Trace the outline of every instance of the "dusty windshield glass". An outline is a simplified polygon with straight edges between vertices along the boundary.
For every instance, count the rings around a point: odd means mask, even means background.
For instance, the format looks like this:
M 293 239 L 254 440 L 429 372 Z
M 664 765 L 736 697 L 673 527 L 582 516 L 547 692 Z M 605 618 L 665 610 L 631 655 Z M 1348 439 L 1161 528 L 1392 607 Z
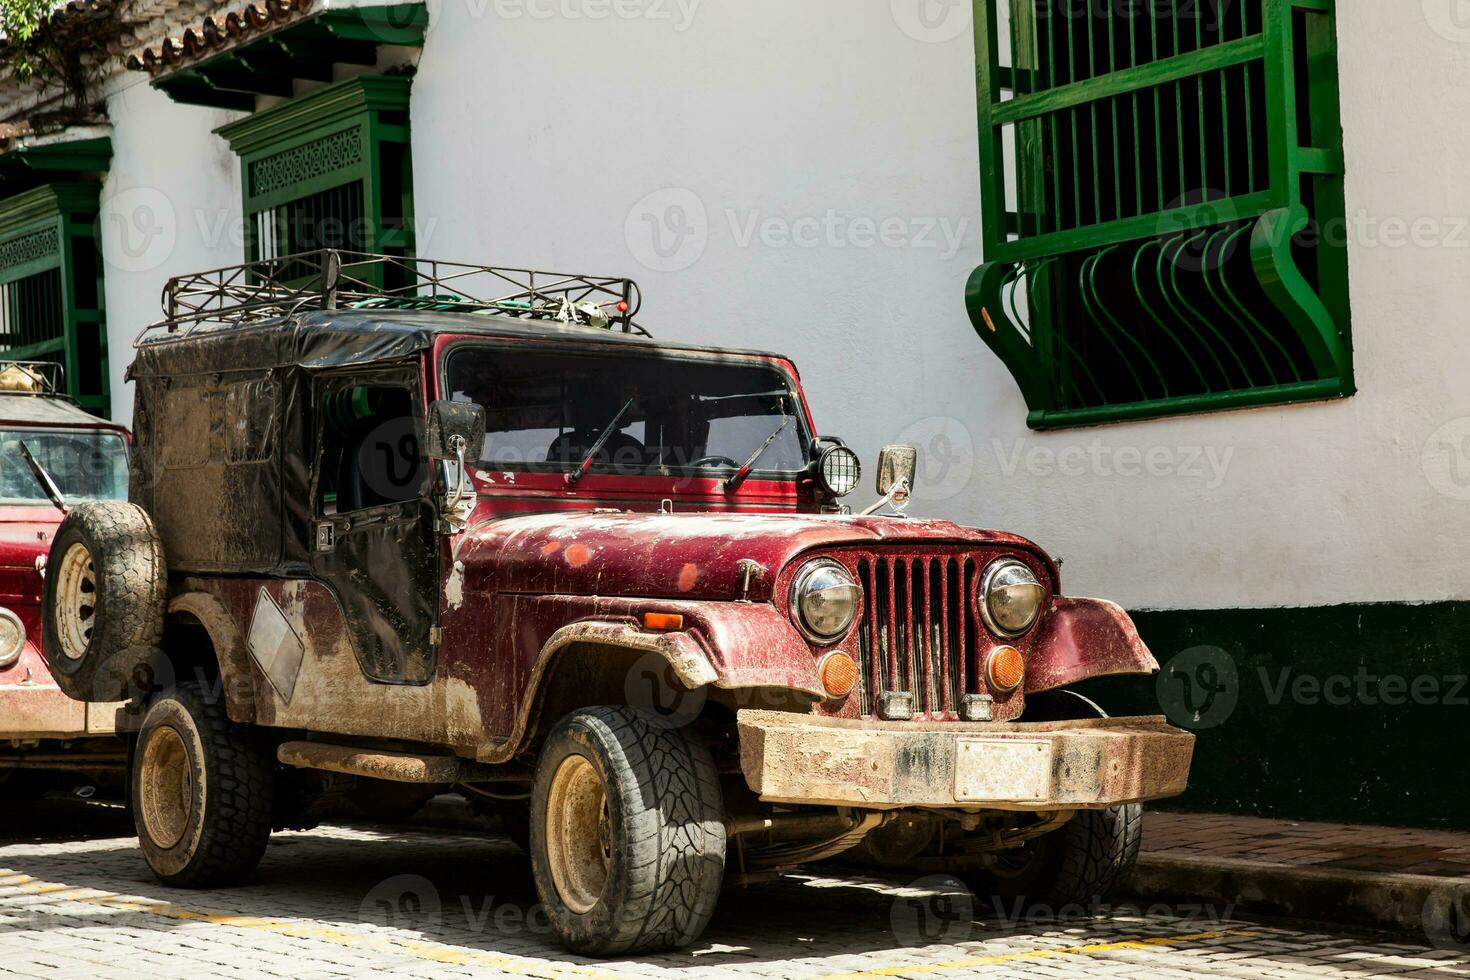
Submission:
M 595 471 L 641 474 L 705 472 L 712 476 L 728 475 L 758 453 L 753 471 L 793 475 L 806 466 L 807 430 L 787 376 L 771 367 L 646 356 L 605 356 L 483 348 L 456 351 L 447 364 L 447 388 L 452 398 L 475 401 L 485 408 L 488 428 L 480 463 L 496 469 L 574 469 L 591 454 Z
M 128 465 L 125 442 L 118 433 L 102 431 L 64 431 L 17 427 L 0 430 L 0 504 L 52 504 L 49 496 L 21 450 L 22 443 L 55 483 L 68 503 L 100 499 L 126 499 L 128 490 Z

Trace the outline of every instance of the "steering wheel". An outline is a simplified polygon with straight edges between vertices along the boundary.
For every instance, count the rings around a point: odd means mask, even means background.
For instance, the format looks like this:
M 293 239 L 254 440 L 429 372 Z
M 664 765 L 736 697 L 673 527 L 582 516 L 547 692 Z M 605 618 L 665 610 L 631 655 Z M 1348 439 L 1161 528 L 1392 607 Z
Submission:
M 721 465 L 728 465 L 729 467 L 738 469 L 740 464 L 732 458 L 724 455 L 708 455 L 700 458 L 692 462 L 691 466 L 698 467 L 707 467 Z

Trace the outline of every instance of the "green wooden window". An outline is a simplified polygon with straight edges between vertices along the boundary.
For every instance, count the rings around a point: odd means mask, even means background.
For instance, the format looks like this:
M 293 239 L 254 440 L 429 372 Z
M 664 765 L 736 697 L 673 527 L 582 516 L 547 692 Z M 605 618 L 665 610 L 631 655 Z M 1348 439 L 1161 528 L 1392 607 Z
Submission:
M 56 362 L 64 368 L 65 389 L 82 407 L 104 416 L 110 409 L 106 333 L 104 325 L 100 254 L 97 239 L 99 184 L 91 182 L 47 184 L 0 201 L 0 360 L 40 360 Z
M 1353 389 L 1333 0 L 975 0 L 984 258 L 967 287 L 967 306 L 976 331 L 1009 368 L 1026 399 L 1031 427 L 1048 428 L 1351 395 Z
M 411 158 L 409 144 L 409 78 L 405 76 L 365 76 L 343 81 L 262 111 L 219 129 L 241 159 L 247 260 L 269 259 L 326 248 L 404 256 L 413 253 Z

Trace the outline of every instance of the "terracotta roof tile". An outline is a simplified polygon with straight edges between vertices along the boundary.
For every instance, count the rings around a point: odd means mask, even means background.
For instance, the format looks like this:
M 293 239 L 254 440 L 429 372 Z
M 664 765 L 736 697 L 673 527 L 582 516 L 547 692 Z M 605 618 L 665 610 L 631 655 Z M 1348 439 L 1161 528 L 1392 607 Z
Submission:
M 182 30 L 179 36 L 165 38 L 161 43 L 128 55 L 127 66 L 130 70 L 143 71 L 155 75 L 179 68 L 232 46 L 256 34 L 267 32 L 303 15 L 311 6 L 312 0 L 259 0 L 227 13 L 207 15 L 199 23 L 190 25 Z M 72 0 L 81 3 L 112 3 L 114 0 Z

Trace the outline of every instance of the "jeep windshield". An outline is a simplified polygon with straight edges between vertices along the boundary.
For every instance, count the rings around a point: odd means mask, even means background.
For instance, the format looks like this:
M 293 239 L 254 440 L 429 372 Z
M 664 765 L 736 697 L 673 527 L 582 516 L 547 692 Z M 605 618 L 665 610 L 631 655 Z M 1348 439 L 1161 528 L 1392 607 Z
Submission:
M 686 474 L 728 478 L 754 457 L 752 471 L 791 479 L 806 468 L 808 432 L 792 382 L 776 368 L 759 364 L 631 354 L 605 355 L 467 347 L 450 355 L 446 380 L 452 398 L 477 402 L 485 408 L 487 428 L 480 464 L 498 470 L 575 471 L 590 457 L 592 471 L 634 475 Z
M 128 494 L 128 462 L 125 442 L 117 432 L 97 430 L 64 431 L 25 427 L 0 428 L 0 505 L 52 505 L 47 489 L 26 458 L 22 444 L 55 484 L 68 504 L 97 499 L 125 499 Z

